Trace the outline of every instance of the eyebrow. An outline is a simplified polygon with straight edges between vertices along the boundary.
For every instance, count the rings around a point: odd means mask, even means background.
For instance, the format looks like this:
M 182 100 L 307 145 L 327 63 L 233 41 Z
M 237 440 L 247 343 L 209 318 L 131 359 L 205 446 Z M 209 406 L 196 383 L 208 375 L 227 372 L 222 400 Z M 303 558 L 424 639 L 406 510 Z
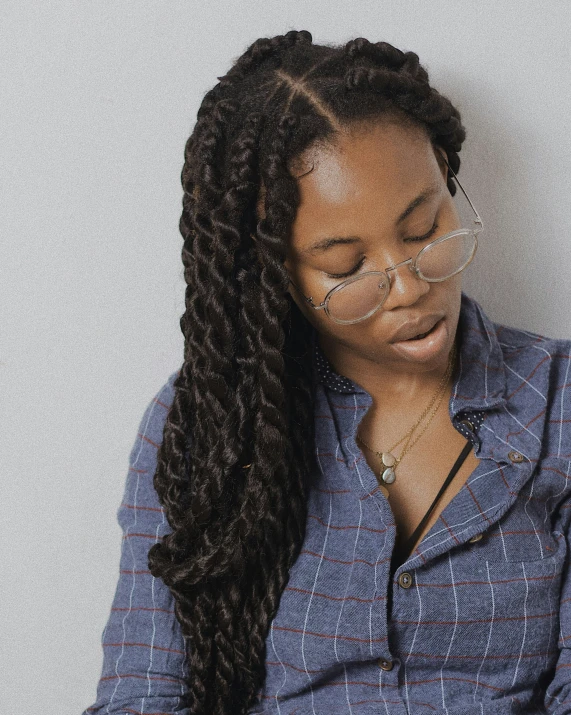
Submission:
M 344 237 L 330 237 L 322 239 L 313 244 L 301 253 L 322 253 L 335 246 L 340 245 L 348 245 L 360 242 L 361 238 L 357 236 L 348 236 Z M 397 226 L 401 223 L 420 205 L 439 192 L 442 187 L 438 184 L 434 184 L 424 189 L 416 198 L 411 201 L 403 212 L 398 217 L 395 224 Z

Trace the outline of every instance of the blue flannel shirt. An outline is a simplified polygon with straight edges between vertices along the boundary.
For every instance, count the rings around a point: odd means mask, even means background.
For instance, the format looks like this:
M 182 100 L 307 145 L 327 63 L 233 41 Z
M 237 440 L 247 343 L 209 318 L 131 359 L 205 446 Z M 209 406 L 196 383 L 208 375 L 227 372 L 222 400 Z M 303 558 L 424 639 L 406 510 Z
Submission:
M 408 559 L 390 576 L 390 558 L 395 541 L 395 519 L 355 439 L 358 423 L 372 402 L 371 395 L 353 381 L 335 373 L 313 337 L 316 393 L 316 454 L 320 472 L 309 497 L 306 536 L 266 639 L 266 682 L 250 712 L 271 715 L 360 715 L 378 713 L 397 715 L 495 715 L 545 713 L 560 715 L 571 713 L 571 575 L 569 571 L 569 524 L 571 517 L 571 341 L 549 338 L 492 322 L 475 300 L 462 293 L 459 362 L 449 403 L 450 420 L 472 443 L 480 462 Z M 157 450 L 173 391 L 174 374 L 148 406 L 131 454 L 123 501 L 116 514 L 123 533 L 119 578 L 108 622 L 102 634 L 103 665 L 95 702 L 83 715 L 189 713 L 182 701 L 187 664 L 183 639 L 168 588 L 148 572 L 147 550 L 170 530 L 152 483 Z M 477 428 L 469 433 L 460 422 L 470 418 Z

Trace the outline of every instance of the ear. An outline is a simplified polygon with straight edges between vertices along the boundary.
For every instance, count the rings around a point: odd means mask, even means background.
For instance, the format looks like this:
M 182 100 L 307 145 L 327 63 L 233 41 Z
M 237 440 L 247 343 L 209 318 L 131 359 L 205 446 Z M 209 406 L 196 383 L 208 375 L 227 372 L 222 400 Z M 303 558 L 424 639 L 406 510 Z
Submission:
M 436 158 L 439 165 L 441 169 L 445 182 L 447 181 L 448 175 L 447 155 L 445 151 L 441 146 L 433 146 L 435 153 Z

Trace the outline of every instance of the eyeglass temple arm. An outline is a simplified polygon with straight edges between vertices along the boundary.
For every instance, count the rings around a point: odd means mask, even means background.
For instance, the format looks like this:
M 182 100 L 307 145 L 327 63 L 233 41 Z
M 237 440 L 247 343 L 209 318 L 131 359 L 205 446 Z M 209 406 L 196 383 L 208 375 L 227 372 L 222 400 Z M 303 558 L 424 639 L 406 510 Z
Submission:
M 314 305 L 312 297 L 308 297 L 304 295 L 300 288 L 298 287 L 296 283 L 289 278 L 289 282 L 295 287 L 303 298 L 305 302 L 309 304 L 313 309 L 317 310 L 325 308 L 325 302 L 323 302 L 319 305 Z
M 476 216 L 475 223 L 480 224 L 480 231 L 483 230 L 483 222 L 480 216 L 469 197 L 463 187 L 458 178 L 446 159 L 443 157 L 445 162 L 449 169 L 469 203 Z

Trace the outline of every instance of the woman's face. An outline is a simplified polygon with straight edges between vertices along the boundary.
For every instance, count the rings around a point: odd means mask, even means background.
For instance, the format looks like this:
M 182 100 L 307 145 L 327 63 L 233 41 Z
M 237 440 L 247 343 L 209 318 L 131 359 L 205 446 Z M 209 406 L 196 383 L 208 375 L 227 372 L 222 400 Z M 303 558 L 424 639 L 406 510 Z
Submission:
M 300 205 L 294 222 L 285 265 L 292 280 L 318 306 L 330 290 L 346 278 L 336 276 L 356 270 L 353 276 L 368 271 L 379 271 L 416 255 L 420 249 L 439 236 L 460 227 L 460 221 L 446 184 L 447 166 L 422 130 L 392 123 L 362 125 L 329 144 L 310 148 L 294 164 L 300 192 Z M 290 283 L 289 290 L 293 299 L 318 332 L 321 346 L 340 364 L 353 357 L 372 361 L 394 371 L 423 372 L 439 369 L 446 364 L 454 339 L 461 303 L 461 273 L 441 283 L 428 283 L 415 276 L 406 265 L 391 272 L 391 289 L 384 305 L 369 318 L 354 324 L 336 324 L 321 310 L 313 310 Z M 415 346 L 397 344 L 394 338 L 396 331 L 407 330 L 406 323 L 427 319 L 435 321 L 443 317 L 439 330 Z M 328 238 L 351 238 L 324 249 L 313 248 L 314 244 Z M 429 189 L 430 194 L 403 218 L 399 218 L 412 201 Z

